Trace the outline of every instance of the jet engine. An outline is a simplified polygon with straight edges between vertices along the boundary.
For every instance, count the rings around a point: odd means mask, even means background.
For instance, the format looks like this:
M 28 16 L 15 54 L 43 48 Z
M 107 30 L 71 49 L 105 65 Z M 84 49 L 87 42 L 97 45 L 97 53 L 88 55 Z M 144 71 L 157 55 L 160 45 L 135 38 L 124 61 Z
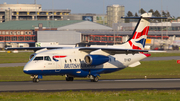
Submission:
M 84 59 L 86 64 L 89 65 L 93 66 L 100 65 L 104 63 L 109 61 L 109 57 L 108 56 L 100 55 L 92 55 L 88 54 L 90 55 L 86 55 Z
M 37 54 L 35 53 L 34 53 L 29 56 L 29 60 L 30 60 Z

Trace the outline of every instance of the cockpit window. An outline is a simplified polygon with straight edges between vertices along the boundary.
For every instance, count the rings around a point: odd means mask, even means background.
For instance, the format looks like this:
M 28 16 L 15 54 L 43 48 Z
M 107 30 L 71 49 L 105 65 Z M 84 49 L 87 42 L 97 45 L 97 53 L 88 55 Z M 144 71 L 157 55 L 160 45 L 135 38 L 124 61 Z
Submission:
M 47 61 L 51 61 L 51 58 L 48 56 L 44 56 L 44 60 Z
M 35 57 L 34 61 L 35 60 L 43 60 L 43 57 Z

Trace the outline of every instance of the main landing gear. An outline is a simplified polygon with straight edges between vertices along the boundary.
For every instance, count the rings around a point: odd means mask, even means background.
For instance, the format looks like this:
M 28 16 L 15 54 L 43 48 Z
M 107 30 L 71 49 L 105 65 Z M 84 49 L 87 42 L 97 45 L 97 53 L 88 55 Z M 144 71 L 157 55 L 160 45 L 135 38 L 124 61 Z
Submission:
M 91 82 L 98 82 L 99 79 L 98 76 L 96 76 L 90 75 L 90 78 Z
M 74 77 L 70 77 L 67 75 L 65 75 L 66 79 L 66 81 L 73 81 L 74 79 Z
M 66 77 L 66 81 L 73 81 L 75 79 L 72 77 Z

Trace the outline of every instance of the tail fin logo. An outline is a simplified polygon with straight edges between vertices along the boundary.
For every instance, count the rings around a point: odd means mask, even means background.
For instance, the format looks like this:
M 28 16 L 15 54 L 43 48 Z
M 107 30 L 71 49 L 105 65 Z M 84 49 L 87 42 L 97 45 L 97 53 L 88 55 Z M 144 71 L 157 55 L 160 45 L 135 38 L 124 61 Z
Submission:
M 135 32 L 135 33 L 132 38 L 129 42 L 129 43 L 132 48 L 132 49 L 136 49 L 143 50 L 145 46 L 145 43 L 146 41 L 149 28 L 149 26 L 147 26 L 147 28 L 146 26 L 142 32 Z

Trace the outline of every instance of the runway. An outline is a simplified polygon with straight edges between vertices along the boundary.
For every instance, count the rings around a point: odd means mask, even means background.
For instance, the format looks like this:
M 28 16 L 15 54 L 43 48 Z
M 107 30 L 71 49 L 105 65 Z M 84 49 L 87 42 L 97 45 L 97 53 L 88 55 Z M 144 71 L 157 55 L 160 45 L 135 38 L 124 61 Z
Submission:
M 103 91 L 109 90 L 113 91 L 122 90 L 133 90 L 152 89 L 158 89 L 156 90 L 162 89 L 166 90 L 167 89 L 180 89 L 180 79 L 134 79 L 132 80 L 99 80 L 99 82 L 91 82 L 88 80 L 77 80 L 69 82 L 65 81 L 41 81 L 38 83 L 33 83 L 32 81 L 16 82 L 0 82 L 0 92 L 15 92 L 34 91 L 56 91 L 67 91 L 71 90 L 76 91 L 82 90 Z
M 180 56 L 171 56 L 167 57 L 149 57 L 142 60 L 140 61 L 152 61 L 165 60 L 180 60 Z

